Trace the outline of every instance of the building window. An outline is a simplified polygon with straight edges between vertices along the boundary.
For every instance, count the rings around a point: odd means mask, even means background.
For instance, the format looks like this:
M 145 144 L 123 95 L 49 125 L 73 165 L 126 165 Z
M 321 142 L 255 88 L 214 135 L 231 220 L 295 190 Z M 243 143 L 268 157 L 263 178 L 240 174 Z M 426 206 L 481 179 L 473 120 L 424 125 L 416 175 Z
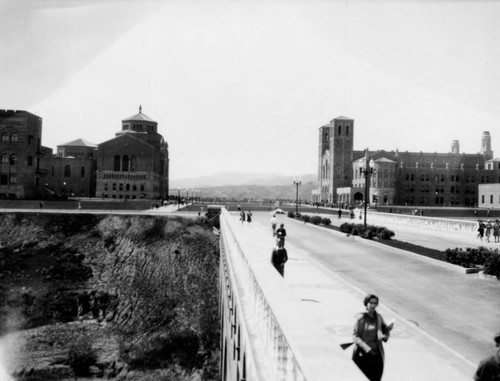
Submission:
M 0 185 L 8 185 L 8 174 L 6 173 L 1 173 L 0 176 Z
M 129 171 L 129 159 L 127 155 L 124 155 L 122 159 L 122 171 Z
M 85 167 L 82 166 L 81 169 L 81 176 L 82 178 L 85 177 Z
M 123 183 L 120 183 L 119 186 L 119 191 L 123 191 Z
M 132 191 L 136 191 L 137 189 L 137 188 L 136 184 L 133 184 L 132 187 Z
M 17 161 L 17 155 L 15 154 L 11 154 L 9 158 L 9 164 L 12 165 L 16 165 Z M 28 156 L 28 166 L 29 164 L 29 160 L 30 156 Z M 32 164 L 32 160 L 31 161 L 31 166 Z M 30 158 L 32 159 L 32 157 Z
M 346 136 L 349 136 L 349 126 L 346 126 Z
M 10 184 L 16 184 L 17 182 L 17 174 L 15 173 L 10 173 L 9 176 L 9 180 Z
M 115 154 L 114 159 L 113 171 L 120 171 L 120 156 Z
M 127 183 L 125 187 L 125 190 L 128 191 L 130 190 L 130 184 Z
M 104 190 L 107 191 L 108 191 L 108 183 L 105 183 L 104 186 Z
M 490 195 L 490 204 L 493 204 L 493 195 Z
M 9 156 L 6 154 L 2 154 L 1 159 L 1 163 L 4 164 L 8 164 L 9 162 Z
M 9 141 L 9 137 L 7 133 L 2 133 L 1 137 L 1 141 L 3 142 L 7 142 Z
M 16 133 L 12 133 L 10 138 L 12 142 L 18 142 L 19 138 L 18 134 Z
M 29 135 L 28 138 L 28 145 L 32 145 L 33 144 L 33 140 L 35 138 L 31 135 Z
M 341 127 L 339 124 L 338 129 L 338 134 L 340 137 L 341 133 Z
M 115 191 L 116 191 L 117 187 L 116 188 L 116 183 L 113 183 L 112 186 L 112 190 Z
M 54 176 L 55 174 L 55 168 L 52 164 L 51 169 L 51 176 Z
M 131 156 L 130 163 L 130 170 L 131 172 L 135 172 L 137 169 L 137 160 L 136 156 Z
M 68 164 L 64 166 L 64 177 L 71 177 L 71 169 L 70 164 L 69 166 Z
M 140 191 L 144 191 L 145 189 L 145 188 L 144 184 L 141 184 L 140 187 Z
M 483 194 L 481 197 L 481 202 L 483 205 L 485 201 L 485 197 Z

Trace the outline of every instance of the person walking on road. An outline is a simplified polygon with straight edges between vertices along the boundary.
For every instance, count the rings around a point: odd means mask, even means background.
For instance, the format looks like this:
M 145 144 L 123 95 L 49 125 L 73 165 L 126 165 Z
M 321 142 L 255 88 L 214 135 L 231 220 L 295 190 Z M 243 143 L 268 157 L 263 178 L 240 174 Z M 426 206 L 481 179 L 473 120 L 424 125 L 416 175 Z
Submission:
M 337 214 L 338 212 L 338 219 L 341 219 L 342 215 L 342 211 L 341 208 L 339 208 Z
M 286 261 L 287 263 L 288 258 L 286 249 L 283 247 L 284 243 L 283 241 L 278 241 L 277 244 L 276 248 L 273 249 L 271 257 L 271 262 L 276 269 L 280 274 L 283 278 L 284 276 L 284 268 Z
M 478 231 L 478 235 L 477 236 L 480 240 L 482 242 L 484 236 L 485 224 L 480 220 L 478 220 L 478 224 L 479 224 L 477 231 Z
M 495 347 L 496 345 L 496 350 L 495 354 L 481 361 L 474 375 L 474 381 L 500 381 L 500 332 L 497 332 L 494 337 Z
M 357 315 L 354 327 L 353 340 L 354 344 L 353 356 L 353 360 L 360 369 L 370 381 L 380 381 L 382 377 L 384 365 L 384 349 L 382 343 L 387 341 L 393 327 L 393 323 L 387 325 L 382 317 L 376 310 L 380 299 L 376 295 L 370 294 L 364 298 L 364 304 L 367 310 Z
M 492 227 L 491 221 L 488 221 L 485 226 L 485 230 L 486 242 L 490 242 L 490 238 L 492 229 L 493 225 Z
M 500 242 L 500 223 L 497 219 L 493 225 L 493 232 L 494 242 Z
M 241 211 L 240 215 L 240 219 L 242 223 L 243 225 L 246 219 L 246 213 L 243 211 Z
M 246 214 L 246 219 L 248 223 L 251 223 L 252 219 L 252 215 L 251 211 L 248 211 Z
M 276 215 L 273 215 L 271 219 L 270 220 L 271 228 L 272 226 L 273 237 L 276 236 L 276 230 L 277 222 Z
M 276 230 L 277 242 L 282 241 L 284 247 L 285 242 L 285 238 L 287 234 L 285 228 L 284 229 L 284 224 L 280 224 L 280 227 Z

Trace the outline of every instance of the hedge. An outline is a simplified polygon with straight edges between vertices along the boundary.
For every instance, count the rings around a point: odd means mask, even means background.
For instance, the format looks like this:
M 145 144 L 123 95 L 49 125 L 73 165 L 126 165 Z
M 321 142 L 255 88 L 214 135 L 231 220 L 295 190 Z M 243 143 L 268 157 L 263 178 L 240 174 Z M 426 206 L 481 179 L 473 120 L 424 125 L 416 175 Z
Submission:
M 500 253 L 497 248 L 493 249 L 481 246 L 477 248 L 467 248 L 464 250 L 461 248 L 447 249 L 445 252 L 445 259 L 447 262 L 465 267 L 476 267 L 480 266 L 484 267 L 484 274 L 493 275 L 500 279 Z
M 379 226 L 359 224 L 349 223 L 345 222 L 340 226 L 340 230 L 346 234 L 357 235 L 367 239 L 372 239 L 376 237 L 380 239 L 389 240 L 396 235 L 395 233 L 385 227 L 379 227 Z

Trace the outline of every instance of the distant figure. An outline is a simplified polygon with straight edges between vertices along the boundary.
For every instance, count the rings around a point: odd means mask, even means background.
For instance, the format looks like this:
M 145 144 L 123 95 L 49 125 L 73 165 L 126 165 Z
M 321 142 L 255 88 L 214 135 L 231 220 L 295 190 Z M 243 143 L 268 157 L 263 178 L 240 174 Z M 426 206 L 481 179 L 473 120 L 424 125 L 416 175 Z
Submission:
M 284 242 L 278 240 L 276 248 L 273 249 L 271 257 L 271 262 L 276 269 L 280 274 L 283 278 L 284 276 L 284 268 L 286 261 L 287 263 L 288 258 L 286 249 L 282 246 L 284 246 Z
M 80 211 L 81 207 L 82 209 L 81 202 L 78 202 L 78 208 Z
M 484 234 L 485 224 L 480 220 L 478 220 L 478 228 L 477 230 L 478 232 L 477 237 L 480 239 L 481 243 L 484 236 Z
M 237 210 L 240 211 L 241 211 L 241 206 L 239 203 L 237 206 Z
M 393 327 L 393 323 L 387 325 L 381 315 L 375 312 L 379 302 L 379 298 L 375 295 L 369 293 L 364 300 L 366 311 L 361 313 L 356 316 L 356 322 L 354 326 L 353 339 L 354 344 L 353 356 L 353 360 L 360 369 L 370 381 L 380 381 L 382 376 L 384 365 L 384 349 L 382 343 L 387 341 Z
M 474 216 L 477 217 L 478 215 L 478 214 L 477 210 L 474 210 Z
M 285 238 L 287 234 L 285 228 L 284 229 L 284 224 L 280 224 L 280 227 L 276 230 L 277 242 L 283 241 L 283 247 L 285 243 Z
M 489 217 L 490 215 L 490 209 L 487 209 L 486 216 Z
M 485 230 L 486 242 L 490 242 L 490 238 L 492 229 L 493 227 L 491 223 L 491 221 L 488 221 L 485 226 Z
M 252 219 L 252 215 L 251 211 L 248 211 L 246 214 L 246 218 L 248 223 L 251 223 Z
M 474 381 L 500 381 L 500 332 L 497 332 L 494 337 L 496 352 L 491 356 L 481 361 L 474 375 Z
M 341 208 L 339 208 L 337 214 L 338 212 L 338 219 L 341 219 L 342 215 L 342 211 Z
M 276 230 L 277 222 L 276 215 L 273 214 L 272 218 L 270 220 L 271 228 L 272 226 L 273 237 L 276 236 Z
M 39 208 L 42 209 L 43 209 L 44 205 L 44 203 L 42 202 L 39 203 Z
M 246 217 L 246 213 L 243 211 L 241 211 L 240 215 L 240 219 L 243 225 L 244 221 L 245 223 Z
M 497 219 L 493 225 L 493 232 L 494 242 L 500 242 L 500 223 L 498 219 Z

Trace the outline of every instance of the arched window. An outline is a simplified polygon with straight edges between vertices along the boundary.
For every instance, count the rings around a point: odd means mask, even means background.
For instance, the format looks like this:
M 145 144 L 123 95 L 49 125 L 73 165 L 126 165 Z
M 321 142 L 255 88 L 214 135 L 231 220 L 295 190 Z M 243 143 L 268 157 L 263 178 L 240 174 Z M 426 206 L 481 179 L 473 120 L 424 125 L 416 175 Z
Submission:
M 114 158 L 114 162 L 113 171 L 120 171 L 120 157 L 119 155 L 115 155 Z
M 81 176 L 82 178 L 85 177 L 85 166 L 84 168 L 82 165 L 81 169 L 80 173 L 81 171 Z
M 129 157 L 126 155 L 124 155 L 122 159 L 122 171 L 129 171 Z
M 8 142 L 9 140 L 9 136 L 8 134 L 4 132 L 4 133 L 1 134 L 1 141 L 4 142 Z
M 12 165 L 16 165 L 17 161 L 17 155 L 13 153 L 13 154 L 10 155 L 9 160 L 9 164 Z
M 18 142 L 19 138 L 18 134 L 16 133 L 12 133 L 10 137 L 11 142 Z
M 130 170 L 131 172 L 135 172 L 137 169 L 137 160 L 136 156 L 131 156 L 130 163 Z
M 1 163 L 4 164 L 8 164 L 9 162 L 9 155 L 7 154 L 2 154 L 1 157 Z
M 71 166 L 68 164 L 64 166 L 64 177 L 71 177 Z

